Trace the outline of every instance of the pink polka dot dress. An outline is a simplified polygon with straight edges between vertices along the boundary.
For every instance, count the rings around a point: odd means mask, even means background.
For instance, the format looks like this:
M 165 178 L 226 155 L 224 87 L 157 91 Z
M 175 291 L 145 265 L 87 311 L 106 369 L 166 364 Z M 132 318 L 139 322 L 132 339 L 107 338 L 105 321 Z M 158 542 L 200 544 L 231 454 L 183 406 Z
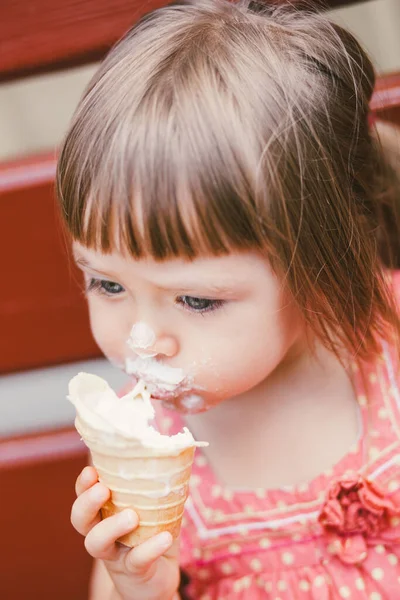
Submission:
M 384 344 L 381 357 L 373 365 L 352 366 L 362 424 L 362 432 L 357 442 L 336 465 L 310 482 L 295 487 L 276 490 L 231 491 L 220 484 L 201 450 L 197 450 L 190 487 L 190 495 L 186 504 L 181 537 L 181 565 L 188 578 L 184 594 L 192 600 L 331 600 L 335 599 L 370 600 L 400 600 L 400 401 L 399 374 L 394 355 L 388 345 Z M 161 431 L 170 434 L 180 430 L 183 424 L 177 412 L 160 409 L 156 420 Z

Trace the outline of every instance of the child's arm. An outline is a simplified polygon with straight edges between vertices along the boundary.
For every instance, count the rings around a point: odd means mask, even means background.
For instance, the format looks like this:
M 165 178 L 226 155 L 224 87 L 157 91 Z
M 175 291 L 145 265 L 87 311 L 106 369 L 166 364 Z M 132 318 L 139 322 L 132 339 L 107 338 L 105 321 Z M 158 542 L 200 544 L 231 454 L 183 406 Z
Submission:
M 101 560 L 95 560 L 91 579 L 88 600 L 111 600 L 113 594 L 115 590 L 114 586 L 106 568 Z
M 117 594 L 111 579 L 102 561 L 96 560 L 94 563 L 94 567 L 92 573 L 92 577 L 90 585 L 89 596 L 88 600 L 120 600 L 120 596 Z M 180 596 L 178 593 L 174 596 L 173 600 L 181 600 Z

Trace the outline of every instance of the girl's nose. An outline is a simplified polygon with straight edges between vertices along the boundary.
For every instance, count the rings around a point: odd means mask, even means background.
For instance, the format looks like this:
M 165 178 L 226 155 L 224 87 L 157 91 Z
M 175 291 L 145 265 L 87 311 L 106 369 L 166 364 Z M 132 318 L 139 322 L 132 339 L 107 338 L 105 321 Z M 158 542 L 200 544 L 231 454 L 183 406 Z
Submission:
M 170 358 L 174 357 L 178 352 L 178 343 L 176 338 L 172 336 L 168 335 L 163 335 L 158 338 L 152 348 L 152 350 L 155 356 L 162 356 Z
M 158 334 L 148 325 L 141 321 L 132 327 L 127 343 L 136 354 L 141 357 L 154 357 L 158 355 L 168 357 L 172 357 L 176 355 L 179 349 L 178 342 L 175 336 L 168 334 Z

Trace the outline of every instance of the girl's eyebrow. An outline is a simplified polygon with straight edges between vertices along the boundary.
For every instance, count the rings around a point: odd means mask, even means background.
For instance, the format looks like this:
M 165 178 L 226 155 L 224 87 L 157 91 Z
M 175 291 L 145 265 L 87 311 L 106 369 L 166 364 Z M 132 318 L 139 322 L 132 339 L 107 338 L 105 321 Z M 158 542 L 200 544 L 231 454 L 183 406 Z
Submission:
M 87 269 L 93 272 L 106 277 L 110 277 L 103 272 L 95 268 L 84 258 L 73 253 L 73 257 L 75 262 L 78 267 L 82 267 Z
M 237 288 L 237 284 L 221 283 L 202 282 L 198 280 L 190 281 L 186 280 L 181 283 L 177 281 L 170 284 L 170 285 L 166 283 L 161 285 L 159 284 L 153 283 L 158 289 L 166 291 L 174 291 L 179 292 L 182 294 L 197 293 L 203 295 L 206 293 L 211 294 L 222 294 L 227 297 L 230 295 L 234 295 Z M 73 257 L 78 267 L 82 267 L 104 277 L 109 278 L 113 276 L 113 274 L 107 274 L 93 267 L 88 260 L 74 253 L 73 252 Z
M 235 293 L 233 287 L 222 284 L 217 284 L 209 283 L 198 281 L 193 283 L 185 281 L 181 286 L 176 282 L 172 285 L 168 285 L 156 286 L 161 289 L 169 291 L 176 291 L 182 294 L 197 293 L 202 294 L 206 293 L 211 294 L 222 294 L 227 295 Z

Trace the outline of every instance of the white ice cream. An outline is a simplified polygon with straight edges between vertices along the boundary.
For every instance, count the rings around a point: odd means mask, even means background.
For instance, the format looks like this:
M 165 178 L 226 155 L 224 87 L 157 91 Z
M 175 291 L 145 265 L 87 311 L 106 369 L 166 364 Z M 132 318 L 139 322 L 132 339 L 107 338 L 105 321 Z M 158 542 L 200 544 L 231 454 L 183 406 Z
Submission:
M 133 375 L 140 380 L 142 378 L 151 389 L 151 384 L 160 390 L 172 392 L 189 381 L 182 369 L 170 367 L 159 362 L 150 357 L 146 358 L 140 357 L 135 358 L 127 358 L 125 362 L 125 369 L 127 373 Z
M 68 398 L 75 407 L 80 419 L 92 428 L 109 435 L 121 436 L 127 439 L 136 439 L 144 446 L 173 452 L 187 447 L 209 445 L 202 442 L 196 442 L 188 429 L 184 428 L 182 432 L 172 436 L 163 435 L 148 423 L 154 419 L 155 413 L 150 400 L 150 394 L 141 380 L 131 392 L 120 398 L 115 393 L 104 379 L 95 375 L 86 373 L 80 373 L 70 381 Z
M 127 341 L 128 346 L 139 356 L 150 357 L 156 356 L 156 352 L 151 350 L 156 341 L 156 335 L 152 328 L 144 322 L 140 321 L 133 326 L 131 330 L 130 335 Z

